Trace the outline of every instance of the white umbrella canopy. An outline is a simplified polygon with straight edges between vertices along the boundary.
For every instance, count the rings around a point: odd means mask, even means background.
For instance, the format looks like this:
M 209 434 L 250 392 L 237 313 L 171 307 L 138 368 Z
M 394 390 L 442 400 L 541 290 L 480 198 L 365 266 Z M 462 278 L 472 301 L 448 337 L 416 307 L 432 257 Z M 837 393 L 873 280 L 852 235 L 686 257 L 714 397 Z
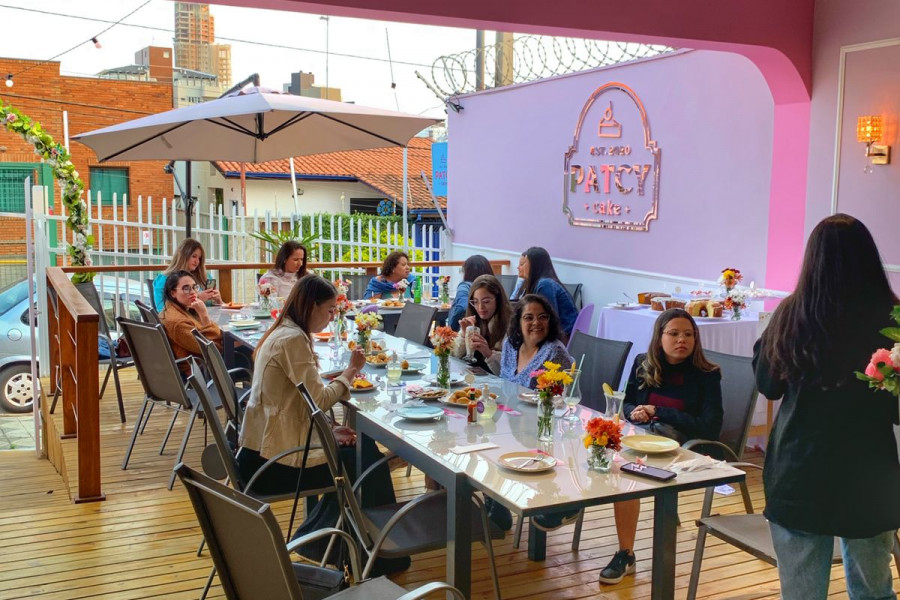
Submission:
M 72 139 L 88 146 L 97 154 L 99 161 L 168 160 L 223 160 L 260 163 L 289 157 L 338 151 L 405 146 L 412 137 L 440 120 L 352 104 L 285 94 L 259 87 L 251 87 L 226 97 L 141 118 L 76 136 Z

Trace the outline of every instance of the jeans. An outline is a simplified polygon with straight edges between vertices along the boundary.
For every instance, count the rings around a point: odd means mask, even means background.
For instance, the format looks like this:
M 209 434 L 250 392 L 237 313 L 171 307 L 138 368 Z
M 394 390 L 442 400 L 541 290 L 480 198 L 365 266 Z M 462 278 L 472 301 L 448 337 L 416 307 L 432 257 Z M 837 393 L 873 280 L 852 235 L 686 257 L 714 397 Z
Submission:
M 825 600 L 827 596 L 835 537 L 788 529 L 770 521 L 770 527 L 777 558 L 782 600 Z M 888 531 L 866 539 L 839 538 L 842 552 L 848 594 L 851 600 L 893 600 L 897 598 L 892 586 L 892 550 L 895 532 Z

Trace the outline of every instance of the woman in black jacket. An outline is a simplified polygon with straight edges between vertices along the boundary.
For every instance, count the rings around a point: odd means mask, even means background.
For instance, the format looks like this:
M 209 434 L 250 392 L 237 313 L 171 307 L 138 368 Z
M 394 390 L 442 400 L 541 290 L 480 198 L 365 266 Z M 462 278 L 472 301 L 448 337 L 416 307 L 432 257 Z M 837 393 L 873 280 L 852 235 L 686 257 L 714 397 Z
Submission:
M 886 345 L 878 330 L 891 324 L 889 317 L 897 298 L 892 292 L 872 235 L 858 219 L 839 213 L 820 222 L 810 235 L 796 291 L 781 302 L 755 349 L 754 362 L 759 390 L 769 399 L 784 398 L 769 439 L 764 468 L 765 514 L 770 523 L 784 600 L 819 600 L 827 597 L 834 537 L 840 537 L 847 587 L 851 600 L 897 598 L 892 589 L 890 561 L 894 534 L 900 526 L 900 463 L 892 425 L 898 423 L 898 398 L 869 388 L 853 374 L 864 369 L 873 351 Z
M 658 317 L 647 353 L 636 356 L 627 382 L 623 411 L 628 420 L 646 427 L 649 430 L 682 442 L 696 438 L 718 440 L 723 417 L 720 368 L 705 358 L 700 341 L 698 328 L 692 317 L 682 309 L 673 308 L 665 311 Z M 599 582 L 612 584 L 620 582 L 624 576 L 635 572 L 634 542 L 640 510 L 640 500 L 631 500 L 614 503 L 614 513 L 620 549 L 600 574 Z

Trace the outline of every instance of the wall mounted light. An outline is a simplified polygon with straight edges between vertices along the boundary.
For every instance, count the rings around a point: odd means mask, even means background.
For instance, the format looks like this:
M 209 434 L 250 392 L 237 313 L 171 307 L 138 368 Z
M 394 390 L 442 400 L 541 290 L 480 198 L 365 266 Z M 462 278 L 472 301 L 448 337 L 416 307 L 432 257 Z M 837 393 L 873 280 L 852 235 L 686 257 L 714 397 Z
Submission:
M 11 74 L 8 74 L 6 79 L 5 84 L 8 87 L 13 87 L 14 83 L 13 80 L 13 74 L 9 73 Z
M 90 39 L 93 43 L 95 47 L 95 48 L 100 49 L 102 48 L 102 44 L 99 41 L 97 37 L 94 37 Z
M 889 164 L 890 160 L 890 146 L 882 143 L 884 129 L 882 116 L 870 115 L 858 117 L 857 128 L 857 138 L 858 142 L 866 144 L 866 156 L 868 160 L 865 172 L 871 172 L 871 165 L 880 165 Z

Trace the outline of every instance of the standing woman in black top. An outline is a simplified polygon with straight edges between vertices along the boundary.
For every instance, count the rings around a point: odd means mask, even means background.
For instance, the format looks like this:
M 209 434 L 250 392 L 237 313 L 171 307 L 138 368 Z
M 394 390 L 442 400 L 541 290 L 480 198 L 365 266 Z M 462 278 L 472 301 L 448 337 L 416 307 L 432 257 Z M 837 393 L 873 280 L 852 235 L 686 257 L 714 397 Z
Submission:
M 674 308 L 665 311 L 657 318 L 648 351 L 636 357 L 627 382 L 623 412 L 630 421 L 645 426 L 649 430 L 681 442 L 697 438 L 717 440 L 721 429 L 723 415 L 721 389 L 721 375 L 719 367 L 706 359 L 701 346 L 698 329 L 692 317 L 683 309 Z M 600 574 L 600 583 L 617 584 L 624 576 L 635 572 L 634 542 L 640 511 L 639 499 L 614 503 L 614 514 L 620 549 Z
M 873 351 L 885 345 L 879 329 L 891 325 L 890 313 L 897 300 L 890 287 L 874 240 L 860 220 L 838 213 L 820 222 L 810 235 L 796 291 L 781 302 L 755 349 L 754 362 L 759 390 L 769 399 L 783 398 L 769 441 L 764 466 L 765 514 L 770 523 L 784 600 L 819 600 L 827 597 L 834 537 L 840 537 L 848 592 L 851 600 L 897 598 L 892 589 L 890 561 L 893 537 L 900 524 L 900 465 L 892 425 L 898 423 L 898 400 L 890 394 L 869 390 L 866 383 L 856 379 L 853 371 L 864 369 Z

